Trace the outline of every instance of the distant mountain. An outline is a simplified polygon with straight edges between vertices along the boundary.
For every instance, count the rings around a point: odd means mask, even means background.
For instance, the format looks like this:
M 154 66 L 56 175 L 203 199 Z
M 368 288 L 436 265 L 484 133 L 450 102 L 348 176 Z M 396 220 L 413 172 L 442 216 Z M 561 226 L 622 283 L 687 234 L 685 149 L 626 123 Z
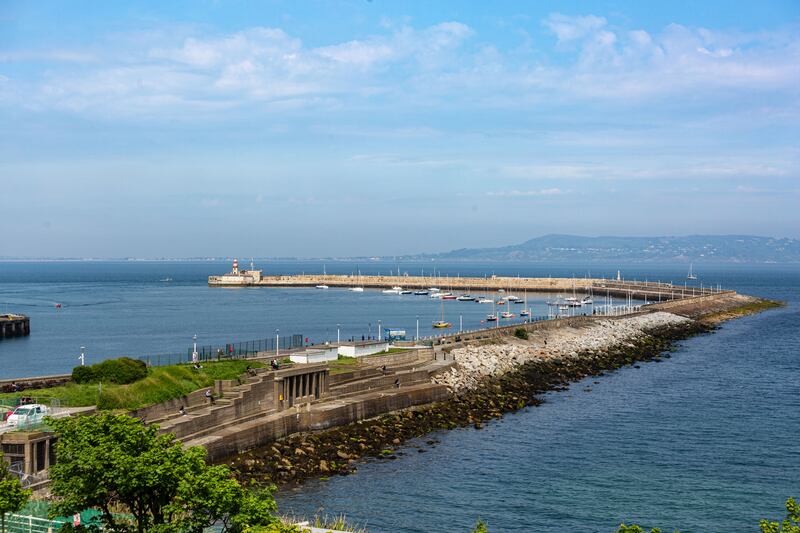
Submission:
M 462 249 L 438 254 L 426 254 L 425 257 L 450 260 L 471 260 L 588 261 L 603 261 L 614 260 L 640 262 L 659 261 L 777 263 L 800 263 L 800 240 L 796 239 L 737 235 L 703 235 L 656 237 L 613 237 L 609 236 L 591 237 L 552 234 L 531 239 L 520 244 L 496 248 Z

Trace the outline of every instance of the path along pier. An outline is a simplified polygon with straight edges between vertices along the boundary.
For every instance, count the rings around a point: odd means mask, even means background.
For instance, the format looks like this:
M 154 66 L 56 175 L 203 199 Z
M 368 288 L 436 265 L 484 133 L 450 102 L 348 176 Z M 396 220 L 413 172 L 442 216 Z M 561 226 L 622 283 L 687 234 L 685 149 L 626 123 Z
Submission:
M 0 340 L 17 337 L 30 335 L 30 318 L 24 315 L 8 314 L 0 315 Z
M 433 287 L 443 290 L 456 290 L 468 292 L 493 291 L 497 290 L 560 293 L 582 292 L 620 297 L 628 297 L 650 301 L 662 301 L 722 293 L 721 288 L 673 284 L 665 282 L 594 278 L 554 278 L 506 277 L 494 276 L 482 278 L 466 277 L 331 275 L 288 275 L 262 276 L 260 271 L 235 271 L 228 274 L 208 277 L 208 286 L 227 287 L 246 286 L 269 287 L 312 287 L 321 286 L 349 288 L 356 287 L 383 289 L 397 286 L 406 289 L 425 289 Z

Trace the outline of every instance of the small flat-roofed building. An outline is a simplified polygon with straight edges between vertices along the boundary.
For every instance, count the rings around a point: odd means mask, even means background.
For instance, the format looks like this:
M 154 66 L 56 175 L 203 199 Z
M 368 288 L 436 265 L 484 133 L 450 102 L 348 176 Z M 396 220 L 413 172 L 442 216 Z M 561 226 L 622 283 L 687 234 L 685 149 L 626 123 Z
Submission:
M 362 357 L 388 351 L 390 345 L 388 341 L 384 340 L 369 340 L 363 341 L 344 342 L 339 345 L 338 350 L 338 354 L 347 357 Z
M 302 352 L 294 353 L 290 354 L 290 360 L 294 363 L 305 364 L 326 362 L 327 361 L 333 361 L 338 359 L 338 347 L 334 345 L 323 345 L 308 349 Z

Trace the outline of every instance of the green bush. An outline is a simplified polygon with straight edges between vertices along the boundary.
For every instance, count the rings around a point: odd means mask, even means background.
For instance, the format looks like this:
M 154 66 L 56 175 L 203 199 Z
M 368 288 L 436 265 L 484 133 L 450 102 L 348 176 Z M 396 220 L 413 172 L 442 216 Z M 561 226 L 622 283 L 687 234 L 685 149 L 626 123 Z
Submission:
M 527 340 L 529 339 L 527 331 L 523 328 L 519 327 L 521 328 L 517 328 L 514 332 L 514 336 L 520 339 Z
M 78 366 L 73 369 L 72 374 L 72 381 L 79 384 L 88 383 L 95 381 L 95 374 L 93 370 L 92 366 Z
M 147 376 L 147 368 L 145 362 L 125 357 L 107 360 L 87 367 L 77 367 L 73 369 L 72 376 L 73 381 L 78 384 L 87 383 L 95 383 L 100 382 L 104 383 L 129 384 L 142 379 Z

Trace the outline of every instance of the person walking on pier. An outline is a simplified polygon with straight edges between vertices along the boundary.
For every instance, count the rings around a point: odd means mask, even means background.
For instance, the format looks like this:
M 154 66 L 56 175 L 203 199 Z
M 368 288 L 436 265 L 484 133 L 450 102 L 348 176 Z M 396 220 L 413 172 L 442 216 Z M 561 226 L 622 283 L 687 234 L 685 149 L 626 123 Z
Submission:
M 211 389 L 207 389 L 205 393 L 205 397 L 208 399 L 209 403 L 209 405 L 214 405 L 214 400 L 213 395 L 211 391 Z

